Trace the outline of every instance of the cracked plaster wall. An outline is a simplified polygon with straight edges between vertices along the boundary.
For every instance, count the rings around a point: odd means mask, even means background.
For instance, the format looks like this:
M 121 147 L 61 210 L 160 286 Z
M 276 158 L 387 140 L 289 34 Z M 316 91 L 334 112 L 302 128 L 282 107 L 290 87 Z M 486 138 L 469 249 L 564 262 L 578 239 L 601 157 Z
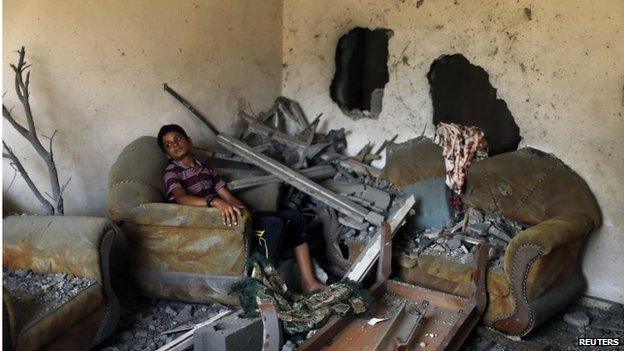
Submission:
M 58 129 L 54 146 L 55 156 L 62 183 L 71 177 L 65 196 L 66 214 L 107 216 L 106 199 L 108 171 L 121 149 L 137 137 L 144 135 L 156 135 L 162 123 L 180 123 L 197 143 L 207 143 L 213 135 L 179 103 L 163 91 L 162 83 L 166 82 L 185 97 L 224 131 L 232 130 L 239 98 L 244 98 L 257 110 L 269 107 L 281 90 L 281 18 L 282 2 L 278 0 L 251 2 L 242 0 L 184 1 L 144 0 L 122 1 L 71 0 L 57 1 L 23 0 L 4 0 L 3 5 L 3 90 L 7 92 L 4 102 L 9 108 L 15 106 L 14 113 L 17 120 L 26 123 L 13 86 L 13 73 L 8 64 L 17 62 L 15 50 L 24 45 L 27 51 L 27 59 L 31 64 L 31 101 L 39 134 L 48 135 Z M 8 190 L 14 172 L 5 160 L 3 166 L 4 215 L 16 210 L 41 214 L 42 208 L 19 174 Z M 7 122 L 3 122 L 3 137 L 19 156 L 36 183 L 49 192 L 49 183 L 45 167 L 28 143 Z
M 400 142 L 422 134 L 433 136 L 431 100 L 426 75 L 433 60 L 443 54 L 462 53 L 473 64 L 481 66 L 489 73 L 491 83 L 508 105 L 524 138 L 519 146 L 532 146 L 557 155 L 584 178 L 596 195 L 604 215 L 604 225 L 589 238 L 583 269 L 589 283 L 588 294 L 624 303 L 624 149 L 624 2 L 618 0 L 602 1 L 479 1 L 475 0 L 373 1 L 284 0 L 283 13 L 283 95 L 298 100 L 309 117 L 324 112 L 324 130 L 343 127 L 348 131 L 349 151 L 354 153 L 369 141 L 379 143 L 397 133 Z M 329 88 L 334 72 L 334 57 L 337 40 L 355 26 L 392 29 L 395 33 L 389 42 L 389 61 L 390 79 L 385 89 L 382 111 L 378 119 L 354 121 L 343 114 L 330 98 Z

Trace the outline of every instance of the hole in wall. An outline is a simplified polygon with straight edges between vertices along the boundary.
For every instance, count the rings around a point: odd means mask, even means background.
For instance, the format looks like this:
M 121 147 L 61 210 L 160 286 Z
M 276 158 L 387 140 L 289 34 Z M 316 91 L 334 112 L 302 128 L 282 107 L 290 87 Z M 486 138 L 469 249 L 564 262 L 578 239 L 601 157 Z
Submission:
M 337 45 L 335 61 L 336 69 L 330 88 L 330 95 L 333 101 L 337 103 L 346 115 L 356 120 L 360 118 L 377 118 L 381 112 L 384 88 L 389 79 L 387 63 L 388 59 L 388 42 L 393 34 L 392 30 L 381 28 L 372 30 L 360 27 L 356 27 L 341 37 Z
M 433 106 L 433 122 L 435 126 L 440 122 L 448 122 L 479 127 L 484 133 L 489 146 L 489 156 L 516 150 L 521 139 L 518 127 L 504 100 L 497 98 L 497 92 L 490 82 L 488 73 L 481 67 L 473 65 L 462 54 L 455 54 L 442 56 L 433 62 L 427 75 Z

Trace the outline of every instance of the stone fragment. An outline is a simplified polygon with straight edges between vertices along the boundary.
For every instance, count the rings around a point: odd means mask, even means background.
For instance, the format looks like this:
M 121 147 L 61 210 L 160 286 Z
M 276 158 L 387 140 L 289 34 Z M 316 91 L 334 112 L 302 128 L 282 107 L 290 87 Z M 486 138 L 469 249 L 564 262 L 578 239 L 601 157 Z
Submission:
M 450 250 L 454 250 L 460 248 L 462 245 L 460 240 L 456 238 L 454 238 L 447 241 L 446 244 Z
M 191 317 L 191 306 L 187 305 L 179 312 L 175 318 L 175 321 L 179 323 L 182 323 L 190 319 Z
M 506 233 L 502 230 L 498 228 L 495 226 L 491 226 L 488 230 L 488 234 L 492 235 L 506 242 L 507 243 L 511 241 L 511 237 Z
M 484 219 L 483 213 L 479 210 L 475 208 L 470 207 L 467 211 L 468 219 L 468 224 L 478 224 L 483 223 Z
M 173 316 L 177 315 L 177 312 L 174 310 L 169 306 L 168 305 L 165 309 L 165 313 L 169 314 L 169 315 Z
M 589 325 L 590 323 L 589 317 L 583 312 L 580 311 L 578 312 L 569 313 L 565 314 L 563 318 L 565 322 L 571 325 L 578 327 L 585 327 Z
M 487 235 L 491 225 L 490 223 L 473 223 L 475 224 L 470 224 L 466 227 L 466 231 L 469 235 L 482 237 Z

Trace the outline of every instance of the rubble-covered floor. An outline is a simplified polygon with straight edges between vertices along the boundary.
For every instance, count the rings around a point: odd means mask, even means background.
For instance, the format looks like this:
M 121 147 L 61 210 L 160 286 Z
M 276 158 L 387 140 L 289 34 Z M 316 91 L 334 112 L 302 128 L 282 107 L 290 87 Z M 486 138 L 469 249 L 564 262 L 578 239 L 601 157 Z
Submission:
M 548 350 L 589 350 L 593 347 L 577 346 L 577 338 L 620 338 L 620 344 L 624 333 L 624 306 L 620 304 L 615 304 L 608 310 L 595 307 L 582 306 L 578 304 L 572 304 L 537 328 L 522 339 L 541 343 L 549 346 Z M 480 351 L 493 350 L 497 351 L 514 350 L 487 340 L 474 333 L 461 348 L 465 351 Z M 582 327 L 584 318 L 583 314 L 588 317 L 589 324 Z M 621 349 L 622 346 L 605 347 L 603 349 Z
M 195 304 L 155 299 L 142 296 L 127 278 L 121 277 L 113 282 L 113 287 L 121 304 L 121 315 L 116 332 L 112 335 L 102 344 L 96 350 L 111 351 L 155 350 L 189 330 L 180 331 L 175 333 L 162 334 L 165 332 L 186 325 L 193 325 L 207 320 L 228 307 L 217 303 L 209 304 Z

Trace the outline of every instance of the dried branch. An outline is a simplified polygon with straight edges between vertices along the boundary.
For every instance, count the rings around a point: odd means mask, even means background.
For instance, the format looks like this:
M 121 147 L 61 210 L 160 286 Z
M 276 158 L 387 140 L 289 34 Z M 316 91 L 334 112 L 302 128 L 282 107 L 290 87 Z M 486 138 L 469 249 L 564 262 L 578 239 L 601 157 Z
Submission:
M 51 215 L 55 213 L 55 208 L 50 202 L 45 199 L 32 180 L 27 172 L 24 168 L 19 159 L 15 155 L 9 146 L 3 141 L 3 146 L 4 150 L 2 156 L 10 160 L 20 173 L 33 193 L 45 208 L 47 213 Z
M 54 160 L 52 150 L 52 145 L 54 133 L 50 139 L 49 151 L 43 146 L 37 134 L 33 116 L 29 100 L 30 71 L 26 70 L 31 66 L 25 62 L 25 48 L 23 47 L 18 51 L 19 57 L 17 65 L 12 64 L 10 65 L 15 73 L 15 88 L 18 98 L 22 104 L 27 122 L 27 127 L 17 122 L 10 112 L 3 103 L 3 116 L 23 137 L 27 139 L 38 154 L 44 161 L 48 170 L 52 193 L 52 197 L 55 203 L 53 214 L 64 214 L 64 209 L 63 200 L 56 166 Z M 38 191 L 34 194 L 40 196 L 43 200 L 47 202 Z M 27 173 L 20 171 L 20 173 L 26 178 Z M 22 77 L 26 71 L 26 78 Z

